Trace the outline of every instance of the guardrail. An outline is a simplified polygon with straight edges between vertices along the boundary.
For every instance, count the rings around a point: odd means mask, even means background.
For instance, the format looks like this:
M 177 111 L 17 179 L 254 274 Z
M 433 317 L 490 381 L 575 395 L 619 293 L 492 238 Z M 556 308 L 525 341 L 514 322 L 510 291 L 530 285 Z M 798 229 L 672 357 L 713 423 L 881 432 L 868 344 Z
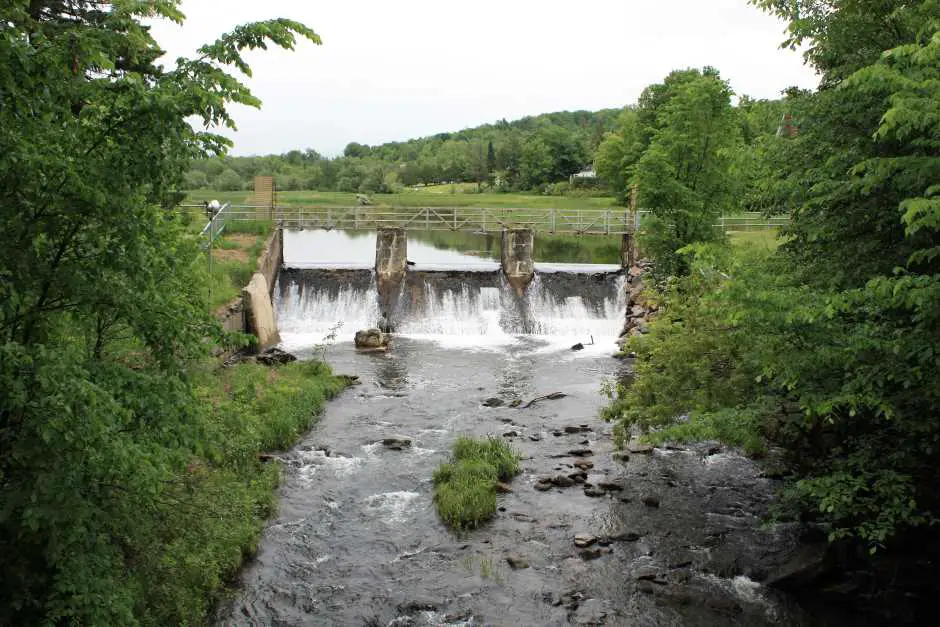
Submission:
M 635 232 L 634 220 L 628 211 L 621 209 L 505 209 L 458 207 L 427 207 L 421 208 L 357 206 L 353 207 L 284 207 L 276 209 L 276 217 L 285 227 L 358 230 L 368 230 L 380 228 L 403 228 L 409 230 L 440 231 L 465 231 L 485 233 L 510 229 L 530 229 L 537 232 L 578 234 L 583 235 L 611 235 Z
M 275 207 L 256 205 L 234 205 L 227 202 L 215 218 L 216 227 L 213 237 L 217 237 L 229 221 L 276 220 L 288 228 L 312 228 L 348 230 L 370 230 L 395 227 L 411 230 L 442 231 L 496 232 L 505 229 L 526 228 L 545 233 L 596 235 L 615 235 L 640 231 L 644 220 L 652 214 L 649 210 L 638 210 L 634 216 L 624 209 L 549 209 L 449 207 L 315 206 L 291 206 Z M 747 212 L 720 217 L 714 226 L 725 232 L 773 229 L 789 225 L 789 216 L 765 217 L 759 212 Z M 178 206 L 183 209 L 206 209 L 204 204 L 186 204 Z M 203 229 L 203 235 L 208 234 L 210 224 Z
M 761 230 L 776 229 L 788 225 L 790 221 L 789 216 L 775 216 L 767 218 L 763 214 L 756 212 L 745 212 L 745 213 L 719 217 L 718 224 L 712 225 L 724 232 Z
M 207 240 L 206 247 L 211 248 L 216 238 L 220 236 L 224 231 L 228 221 L 231 217 L 229 212 L 230 204 L 225 202 L 218 210 L 211 214 L 210 219 L 200 233 L 200 236 L 206 236 Z M 207 213 L 213 210 L 206 208 Z

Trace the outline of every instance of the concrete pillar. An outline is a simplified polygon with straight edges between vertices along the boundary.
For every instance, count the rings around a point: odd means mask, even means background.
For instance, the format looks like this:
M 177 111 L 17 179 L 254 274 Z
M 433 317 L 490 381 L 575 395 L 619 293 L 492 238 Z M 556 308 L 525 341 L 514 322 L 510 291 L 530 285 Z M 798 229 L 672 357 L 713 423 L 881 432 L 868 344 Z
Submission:
M 502 269 L 510 283 L 519 295 L 522 295 L 534 276 L 534 264 L 533 259 L 534 237 L 533 231 L 526 229 L 512 229 L 502 231 L 501 260 Z
M 394 327 L 394 307 L 397 302 L 398 294 L 407 270 L 407 237 L 404 228 L 386 228 L 377 230 L 375 269 L 379 294 L 380 306 L 388 324 Z
M 622 236 L 620 255 L 621 268 L 627 268 L 632 267 L 635 261 L 635 245 L 634 234 L 630 233 L 624 233 Z

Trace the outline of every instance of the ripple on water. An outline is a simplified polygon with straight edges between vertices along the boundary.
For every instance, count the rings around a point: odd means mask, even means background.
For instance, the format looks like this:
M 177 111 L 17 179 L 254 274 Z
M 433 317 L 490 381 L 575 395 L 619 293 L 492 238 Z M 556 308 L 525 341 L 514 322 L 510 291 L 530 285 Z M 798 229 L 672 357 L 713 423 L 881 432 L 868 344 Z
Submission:
M 416 492 L 402 491 L 397 491 L 372 495 L 364 499 L 368 512 L 377 515 L 381 521 L 387 524 L 392 524 L 404 522 L 411 505 L 420 495 Z
M 305 481 L 311 481 L 322 471 L 331 471 L 337 479 L 346 477 L 356 472 L 364 462 L 363 458 L 355 457 L 329 456 L 325 451 L 317 450 L 315 451 L 304 451 L 300 453 L 301 465 L 297 474 Z

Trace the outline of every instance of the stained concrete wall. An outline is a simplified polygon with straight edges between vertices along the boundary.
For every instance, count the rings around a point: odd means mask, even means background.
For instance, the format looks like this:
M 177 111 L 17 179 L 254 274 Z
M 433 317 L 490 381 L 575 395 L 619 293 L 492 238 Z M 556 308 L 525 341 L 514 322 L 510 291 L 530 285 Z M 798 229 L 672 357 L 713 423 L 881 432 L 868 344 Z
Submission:
M 636 255 L 635 238 L 633 234 L 629 233 L 622 234 L 622 239 L 620 251 L 620 260 L 622 268 L 630 268 L 634 263 L 636 259 Z
M 264 246 L 258 258 L 257 269 L 265 278 L 270 293 L 273 293 L 273 291 L 277 276 L 283 264 L 283 229 L 277 228 L 269 237 Z
M 273 305 L 271 298 L 278 274 L 283 263 L 283 231 L 279 227 L 268 237 L 257 260 L 257 269 L 250 282 L 239 297 L 229 304 L 219 316 L 219 320 L 224 330 L 232 332 L 236 331 L 249 333 L 257 336 L 261 350 L 277 342 L 278 333 L 273 315 Z M 260 282 L 255 280 L 258 275 L 264 281 L 263 286 L 267 294 L 266 307 L 256 289 Z M 253 284 L 254 298 L 246 297 L 246 292 Z M 267 309 L 270 309 L 270 321 L 267 320 Z
M 375 268 L 378 287 L 380 308 L 383 314 L 386 314 L 386 324 L 394 325 L 395 314 L 394 310 L 400 288 L 407 271 L 407 232 L 402 228 L 378 229 L 376 237 L 376 253 Z
M 245 315 L 245 331 L 255 336 L 258 340 L 257 349 L 263 350 L 279 342 L 279 335 L 275 319 L 271 297 L 271 293 L 264 275 L 260 272 L 255 272 L 249 284 L 242 291 Z
M 511 229 L 502 232 L 501 253 L 501 267 L 507 278 L 518 294 L 522 295 L 534 276 L 534 263 L 533 259 L 534 237 L 533 231 L 526 229 Z

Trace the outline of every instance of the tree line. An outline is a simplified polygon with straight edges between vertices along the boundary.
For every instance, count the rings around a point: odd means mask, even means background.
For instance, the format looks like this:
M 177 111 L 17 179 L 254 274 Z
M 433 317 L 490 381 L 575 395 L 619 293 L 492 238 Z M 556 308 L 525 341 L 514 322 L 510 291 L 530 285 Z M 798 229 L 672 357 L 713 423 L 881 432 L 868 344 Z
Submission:
M 226 157 L 193 161 L 184 183 L 187 189 L 207 188 L 228 191 L 251 188 L 254 175 L 274 176 L 279 190 L 311 190 L 372 193 L 396 193 L 407 187 L 455 182 L 474 183 L 505 191 L 537 189 L 547 191 L 552 184 L 567 182 L 570 175 L 590 166 L 593 154 L 606 132 L 612 130 L 619 112 L 615 110 L 550 113 L 509 122 L 505 120 L 453 133 L 442 133 L 423 138 L 372 146 L 349 143 L 340 157 L 328 158 L 311 149 L 290 151 L 284 154 L 252 157 Z
M 182 183 L 186 190 L 205 189 L 232 191 L 252 189 L 254 176 L 272 176 L 281 191 L 308 190 L 371 193 L 398 193 L 410 187 L 449 183 L 475 183 L 491 191 L 529 191 L 560 196 L 574 189 L 587 193 L 615 193 L 624 201 L 623 177 L 614 164 L 624 159 L 622 137 L 638 111 L 643 115 L 644 104 L 619 109 L 549 113 L 510 121 L 505 120 L 455 132 L 373 146 L 353 142 L 347 145 L 342 156 L 329 159 L 311 148 L 274 155 L 239 157 L 223 156 L 193 161 Z M 741 149 L 736 165 L 744 178 L 754 176 L 752 167 L 759 138 L 776 133 L 781 107 L 780 101 L 754 100 L 745 96 L 733 107 L 726 101 L 729 122 L 727 143 Z M 570 179 L 578 171 L 596 167 L 601 177 L 592 179 Z

